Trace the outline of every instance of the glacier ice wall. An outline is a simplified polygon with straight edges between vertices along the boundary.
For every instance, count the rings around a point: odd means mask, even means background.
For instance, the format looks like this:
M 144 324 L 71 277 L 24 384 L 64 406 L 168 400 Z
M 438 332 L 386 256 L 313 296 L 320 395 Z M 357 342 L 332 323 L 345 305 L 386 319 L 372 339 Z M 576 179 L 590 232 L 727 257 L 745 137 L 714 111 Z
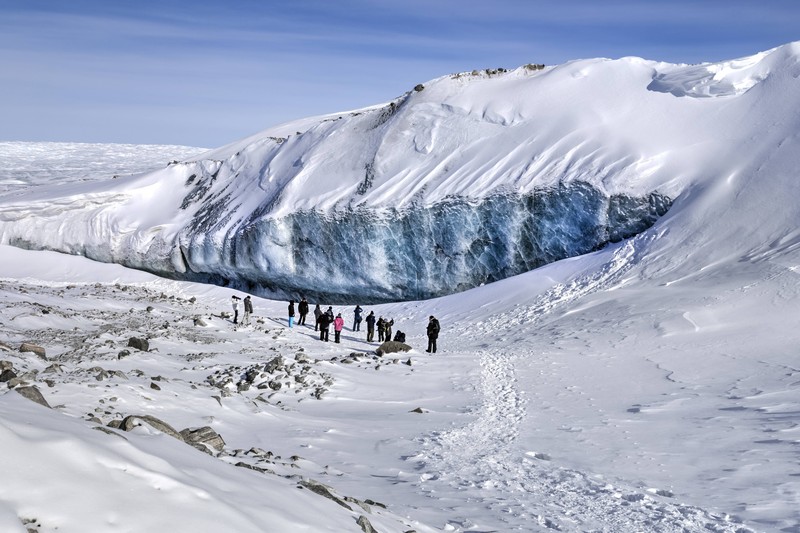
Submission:
M 423 299 L 453 293 L 518 274 L 554 261 L 583 254 L 644 231 L 669 209 L 672 200 L 655 192 L 644 198 L 621 195 L 607 195 L 587 183 L 579 182 L 537 190 L 533 194 L 500 193 L 476 201 L 455 197 L 433 205 L 391 209 L 350 208 L 329 213 L 307 210 L 276 219 L 257 211 L 238 225 L 218 217 L 228 199 L 223 197 L 206 204 L 177 238 L 179 254 L 173 252 L 174 271 L 158 273 L 286 296 L 304 295 L 317 300 L 342 303 L 363 303 Z

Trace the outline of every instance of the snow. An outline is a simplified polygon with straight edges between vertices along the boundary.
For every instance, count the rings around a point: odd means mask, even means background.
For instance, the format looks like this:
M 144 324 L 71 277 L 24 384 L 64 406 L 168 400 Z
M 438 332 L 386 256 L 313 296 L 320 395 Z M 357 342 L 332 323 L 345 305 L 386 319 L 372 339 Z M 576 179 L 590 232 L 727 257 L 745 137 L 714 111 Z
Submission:
M 363 332 L 350 332 L 351 306 L 334 306 L 347 320 L 341 344 L 320 342 L 311 326 L 286 327 L 286 302 L 254 297 L 256 322 L 237 329 L 219 313 L 227 310 L 233 289 L 167 279 L 85 258 L 0 245 L 0 343 L 0 357 L 39 389 L 53 409 L 41 407 L 10 390 L 0 396 L 0 525 L 4 531 L 26 531 L 23 522 L 35 519 L 36 531 L 361 531 L 355 520 L 363 514 L 378 531 L 775 532 L 800 529 L 798 313 L 800 250 L 798 190 L 798 44 L 794 43 L 749 58 L 705 66 L 668 65 L 633 58 L 578 61 L 532 74 L 516 71 L 507 75 L 509 97 L 486 101 L 466 94 L 498 88 L 494 75 L 444 77 L 413 97 L 436 99 L 437 86 L 462 84 L 464 93 L 448 93 L 446 111 L 476 122 L 483 131 L 516 128 L 535 110 L 541 127 L 526 146 L 541 145 L 535 180 L 584 178 L 613 192 L 662 191 L 676 200 L 668 213 L 642 234 L 607 247 L 461 293 L 428 300 L 363 306 L 395 321 L 413 350 L 377 359 Z M 113 237 L 139 219 L 174 232 L 175 216 L 159 172 L 140 176 L 49 186 L 18 186 L 0 199 L 3 228 L 35 242 L 44 227 L 71 234 L 78 246 Z M 178 429 L 210 426 L 225 439 L 225 451 L 215 458 L 147 427 L 111 435 L 91 428 L 138 413 L 154 415 Z M 425 201 L 436 202 L 439 193 L 469 190 L 483 196 L 481 176 L 518 147 L 503 136 L 494 155 L 477 143 L 468 158 L 459 153 L 458 179 L 431 178 Z M 181 184 L 193 163 L 212 172 L 239 162 L 254 164 L 269 150 L 265 135 L 168 169 Z M 307 368 L 308 386 L 287 378 L 281 390 L 236 387 L 241 374 L 278 356 Z M 42 210 L 85 212 L 89 202 L 106 203 L 117 196 L 139 204 L 103 225 L 91 217 L 52 218 L 54 226 L 37 225 Z M 364 200 L 375 208 L 392 196 L 405 201 L 419 176 L 411 163 L 407 172 L 383 173 Z M 397 129 L 397 155 L 384 145 L 386 164 L 400 164 L 408 146 L 437 147 L 446 123 L 431 121 L 432 130 Z M 281 205 L 296 207 L 347 193 L 323 188 L 311 194 L 312 180 L 301 173 L 282 184 Z M 297 485 L 310 479 L 326 484 L 337 495 L 386 504 L 346 508 Z M 424 327 L 431 313 L 442 322 L 438 354 L 426 355 Z M 151 350 L 118 358 L 130 336 L 149 336 Z M 312 126 L 314 139 L 345 139 L 333 120 Z M 16 350 L 23 341 L 45 346 L 49 361 Z M 535 80 L 541 90 L 532 99 L 513 87 Z M 149 210 L 134 191 L 147 191 L 158 210 Z M 314 142 L 292 149 L 313 160 Z M 611 97 L 631 107 L 604 108 Z M 235 463 L 273 470 L 260 473 Z M 269 459 L 250 450 L 271 450 Z

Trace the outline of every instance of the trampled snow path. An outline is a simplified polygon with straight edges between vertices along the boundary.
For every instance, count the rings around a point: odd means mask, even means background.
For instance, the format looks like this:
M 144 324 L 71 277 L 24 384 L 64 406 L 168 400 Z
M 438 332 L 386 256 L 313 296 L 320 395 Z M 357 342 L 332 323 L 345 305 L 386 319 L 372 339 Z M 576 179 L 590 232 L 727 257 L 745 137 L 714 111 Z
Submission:
M 552 353 L 533 353 L 524 343 L 527 337 L 519 328 L 534 330 L 568 304 L 587 294 L 619 284 L 635 262 L 634 258 L 645 237 L 620 245 L 604 267 L 567 285 L 557 285 L 531 305 L 491 317 L 480 324 L 458 328 L 450 338 L 461 340 L 451 351 L 474 352 L 480 363 L 479 384 L 469 378 L 454 378 L 456 389 L 473 388 L 478 403 L 470 409 L 474 417 L 468 425 L 430 434 L 418 439 L 422 453 L 408 459 L 417 462 L 421 491 L 434 498 L 453 490 L 469 494 L 453 504 L 449 528 L 460 531 L 553 531 L 611 532 L 626 531 L 669 532 L 720 532 L 741 533 L 752 531 L 733 518 L 679 502 L 669 490 L 643 489 L 622 483 L 612 484 L 600 475 L 560 466 L 548 454 L 522 448 L 517 441 L 521 428 L 537 424 L 536 402 L 529 402 L 516 377 L 517 369 L 532 365 L 547 368 L 557 364 Z M 480 340 L 491 337 L 501 342 L 484 343 Z M 510 349 L 491 348 L 508 344 Z

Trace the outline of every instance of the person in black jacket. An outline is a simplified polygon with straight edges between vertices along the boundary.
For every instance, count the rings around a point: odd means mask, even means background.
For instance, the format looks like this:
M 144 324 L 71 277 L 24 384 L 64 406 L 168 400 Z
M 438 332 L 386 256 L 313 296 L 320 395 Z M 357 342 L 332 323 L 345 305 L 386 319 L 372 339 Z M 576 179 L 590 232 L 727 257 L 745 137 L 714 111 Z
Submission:
M 375 328 L 376 319 L 373 311 L 370 311 L 369 315 L 366 317 L 367 331 L 367 342 L 373 342 L 374 338 Z
M 319 327 L 320 335 L 320 340 L 327 342 L 329 341 L 329 326 L 331 322 L 328 313 L 321 313 L 319 317 L 317 322 Z
M 429 322 L 426 329 L 428 338 L 428 349 L 425 351 L 428 353 L 436 353 L 437 347 L 437 340 L 440 329 L 440 325 L 437 319 L 432 315 L 429 318 Z
M 299 318 L 298 325 L 305 325 L 306 320 L 306 316 L 309 311 L 309 305 L 305 297 L 302 298 L 298 305 Z
M 362 316 L 363 310 L 360 305 L 357 305 L 354 310 L 354 318 L 353 331 L 360 331 L 360 325 L 362 321 Z
M 249 295 L 244 298 L 243 304 L 244 302 L 244 312 L 243 316 L 242 325 L 250 325 L 250 317 L 253 312 L 252 301 L 250 295 Z

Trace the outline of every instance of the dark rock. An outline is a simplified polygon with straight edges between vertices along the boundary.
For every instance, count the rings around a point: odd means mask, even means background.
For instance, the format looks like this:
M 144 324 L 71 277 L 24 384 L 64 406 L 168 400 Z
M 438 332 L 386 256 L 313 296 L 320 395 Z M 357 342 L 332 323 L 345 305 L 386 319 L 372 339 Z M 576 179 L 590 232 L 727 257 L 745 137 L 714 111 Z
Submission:
M 161 390 L 161 387 L 154 382 L 151 382 L 150 384 L 150 388 L 154 390 L 159 391 Z
M 194 325 L 200 327 L 206 327 L 208 324 L 201 318 L 195 318 L 194 321 Z
M 332 500 L 341 506 L 351 511 L 352 511 L 352 508 L 339 498 L 332 493 L 330 488 L 322 484 L 312 480 L 303 480 L 299 482 L 299 486 L 306 488 L 317 494 Z
M 0 374 L 0 382 L 7 382 L 17 377 L 17 375 L 13 370 L 7 369 L 3 370 Z
M 265 364 L 264 370 L 269 373 L 273 373 L 277 370 L 284 367 L 284 360 L 282 356 L 277 356 L 270 361 Z
M 366 516 L 362 515 L 358 518 L 357 523 L 361 528 L 364 533 L 379 533 L 374 528 L 369 521 Z
M 46 360 L 46 352 L 44 348 L 40 346 L 30 343 L 22 343 L 19 349 L 19 352 L 29 352 L 35 354 L 41 358 Z
M 177 439 L 181 441 L 184 440 L 180 433 L 176 431 L 173 427 L 157 418 L 150 415 L 132 415 L 123 419 L 119 427 L 125 431 L 129 431 L 143 424 L 147 424 L 153 428 Z
M 128 350 L 122 350 L 118 353 L 117 358 L 120 359 L 121 359 L 130 355 L 132 353 Z
M 409 411 L 415 413 L 419 413 L 421 414 L 425 412 L 422 408 L 419 407 Z
M 425 89 L 423 84 L 417 84 L 414 88 L 414 89 L 416 92 L 420 92 Z
M 390 353 L 407 352 L 413 349 L 407 344 L 395 341 L 387 341 L 382 344 L 376 349 L 376 354 L 380 356 Z
M 28 399 L 48 408 L 50 408 L 50 406 L 44 397 L 36 386 L 24 386 L 13 389 L 18 393 Z
M 141 351 L 145 351 L 145 352 L 149 350 L 149 342 L 145 339 L 140 338 L 136 337 L 131 337 L 128 342 L 127 346 L 132 347 L 136 349 Z
M 223 451 L 225 443 L 221 436 L 208 426 L 197 428 L 186 428 L 179 433 L 183 438 L 185 442 L 200 450 L 213 455 L 215 451 L 218 453 Z

